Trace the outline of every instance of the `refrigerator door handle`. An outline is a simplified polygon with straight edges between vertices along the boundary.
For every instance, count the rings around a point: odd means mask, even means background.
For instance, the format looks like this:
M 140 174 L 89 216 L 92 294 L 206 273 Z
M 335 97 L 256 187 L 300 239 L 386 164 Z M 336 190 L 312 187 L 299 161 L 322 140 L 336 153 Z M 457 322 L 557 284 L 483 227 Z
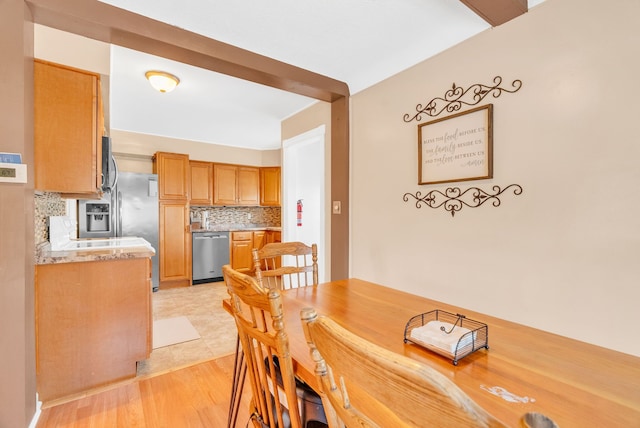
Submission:
M 115 176 L 114 177 L 113 183 L 111 186 L 112 189 L 115 189 L 118 181 L 119 170 L 118 169 L 117 163 L 114 156 L 112 156 L 111 159 L 114 169 Z
M 117 221 L 116 236 L 120 237 L 122 234 L 122 217 L 123 213 L 122 208 L 122 194 L 119 190 L 117 193 L 117 211 L 118 209 L 117 217 Z

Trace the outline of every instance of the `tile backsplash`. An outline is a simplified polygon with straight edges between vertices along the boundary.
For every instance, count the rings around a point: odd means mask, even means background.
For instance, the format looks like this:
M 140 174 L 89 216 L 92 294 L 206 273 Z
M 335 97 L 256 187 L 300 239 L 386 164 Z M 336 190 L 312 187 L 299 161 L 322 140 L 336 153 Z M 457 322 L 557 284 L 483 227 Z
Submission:
M 251 224 L 269 227 L 281 227 L 281 207 L 191 207 L 191 215 L 199 222 L 201 211 L 207 211 L 210 225 L 220 224 Z
M 35 243 L 36 247 L 40 244 L 48 241 L 48 216 L 59 216 L 66 215 L 66 201 L 59 195 L 61 194 L 46 192 L 36 192 L 34 196 L 34 203 L 35 207 L 34 218 L 34 227 Z

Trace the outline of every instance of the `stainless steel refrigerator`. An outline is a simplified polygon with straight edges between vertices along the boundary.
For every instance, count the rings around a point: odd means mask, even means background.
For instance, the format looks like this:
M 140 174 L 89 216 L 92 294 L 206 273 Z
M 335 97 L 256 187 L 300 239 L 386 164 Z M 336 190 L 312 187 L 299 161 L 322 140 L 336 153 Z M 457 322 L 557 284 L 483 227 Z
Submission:
M 129 237 L 142 237 L 152 245 L 156 252 L 152 259 L 152 288 L 157 291 L 159 284 L 159 271 L 158 218 L 159 214 L 158 197 L 158 180 L 156 174 L 149 174 L 126 172 L 118 172 L 116 186 L 109 192 L 105 192 L 103 199 L 98 201 L 84 200 L 79 201 L 78 209 L 79 238 Z
M 158 233 L 159 228 L 158 183 L 157 174 L 149 174 L 126 172 L 119 172 L 115 188 L 111 193 L 112 220 L 114 224 L 115 237 L 135 236 L 144 238 L 152 245 L 156 252 L 152 259 L 152 277 L 153 289 L 157 291 L 159 284 L 159 256 Z

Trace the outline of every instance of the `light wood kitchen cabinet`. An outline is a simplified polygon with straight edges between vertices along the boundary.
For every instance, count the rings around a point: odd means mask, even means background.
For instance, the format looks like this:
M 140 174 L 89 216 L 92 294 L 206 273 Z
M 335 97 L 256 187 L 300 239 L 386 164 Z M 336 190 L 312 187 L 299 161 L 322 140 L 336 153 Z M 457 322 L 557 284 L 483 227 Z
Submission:
M 136 362 L 149 358 L 152 348 L 151 261 L 148 257 L 36 265 L 35 275 L 36 361 L 37 386 L 39 399 L 45 402 L 85 391 L 136 376 Z
M 195 161 L 189 161 L 190 173 L 190 205 L 200 205 L 209 206 L 213 204 L 213 164 L 209 162 Z
M 102 136 L 104 132 L 104 124 L 99 74 L 34 59 L 34 158 L 35 186 L 36 190 L 51 191 L 80 198 L 99 198 L 102 186 Z
M 281 231 L 269 230 L 266 233 L 265 243 L 277 243 L 281 242 Z
M 236 205 L 237 197 L 236 185 L 237 177 L 237 166 L 224 164 L 213 164 L 213 175 L 214 187 L 213 196 L 215 205 Z
M 265 234 L 265 246 L 266 244 L 275 243 L 280 243 L 281 241 L 281 231 L 269 230 L 267 230 Z M 276 257 L 275 260 L 275 267 L 277 268 L 281 267 L 282 263 L 282 258 L 280 257 Z M 263 269 L 265 261 L 263 259 L 262 263 Z
M 242 231 L 240 232 L 231 232 L 230 253 L 230 263 L 233 269 L 246 273 L 253 270 L 252 252 L 253 244 L 253 232 L 249 231 Z
M 253 231 L 253 248 L 260 249 L 266 244 L 266 238 L 267 232 L 265 231 Z
M 189 209 L 190 165 L 188 155 L 175 153 L 157 152 L 154 156 L 154 173 L 158 174 L 159 190 L 159 282 L 159 289 L 181 286 L 189 286 L 191 281 L 191 237 L 189 217 Z
M 158 174 L 159 188 L 159 200 L 177 200 L 188 201 L 189 197 L 189 156 L 185 154 L 170 153 L 162 152 L 156 152 L 154 156 L 154 173 Z
M 160 257 L 159 272 L 160 288 L 165 288 L 177 286 L 190 286 L 191 274 L 191 236 L 189 222 L 189 205 L 181 202 L 159 201 L 159 237 Z
M 259 205 L 259 168 L 244 166 L 238 166 L 238 182 L 237 189 L 238 195 L 237 197 L 238 205 Z
M 281 167 L 262 167 L 260 170 L 260 206 L 281 206 Z
M 253 271 L 253 260 L 252 251 L 254 248 L 259 249 L 265 245 L 266 241 L 267 232 L 263 230 L 261 231 L 235 231 L 231 232 L 230 249 L 230 263 L 233 269 L 240 271 L 244 273 L 248 273 Z
M 259 195 L 260 189 L 260 169 L 256 167 L 226 164 L 213 164 L 213 205 L 229 205 L 252 206 L 259 205 L 260 199 Z

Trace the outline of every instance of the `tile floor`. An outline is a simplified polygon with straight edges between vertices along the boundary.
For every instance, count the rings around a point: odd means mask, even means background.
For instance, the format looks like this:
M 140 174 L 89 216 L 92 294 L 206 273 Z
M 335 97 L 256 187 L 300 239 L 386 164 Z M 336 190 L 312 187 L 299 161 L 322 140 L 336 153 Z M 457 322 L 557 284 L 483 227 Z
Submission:
M 168 372 L 204 361 L 235 353 L 237 332 L 234 320 L 222 307 L 222 300 L 228 297 L 224 281 L 216 282 L 185 287 L 162 290 L 153 293 L 153 319 L 157 320 L 179 316 L 186 316 L 201 336 L 200 339 L 159 348 L 153 350 L 149 359 L 138 363 L 137 372 L 137 377 L 146 377 Z

